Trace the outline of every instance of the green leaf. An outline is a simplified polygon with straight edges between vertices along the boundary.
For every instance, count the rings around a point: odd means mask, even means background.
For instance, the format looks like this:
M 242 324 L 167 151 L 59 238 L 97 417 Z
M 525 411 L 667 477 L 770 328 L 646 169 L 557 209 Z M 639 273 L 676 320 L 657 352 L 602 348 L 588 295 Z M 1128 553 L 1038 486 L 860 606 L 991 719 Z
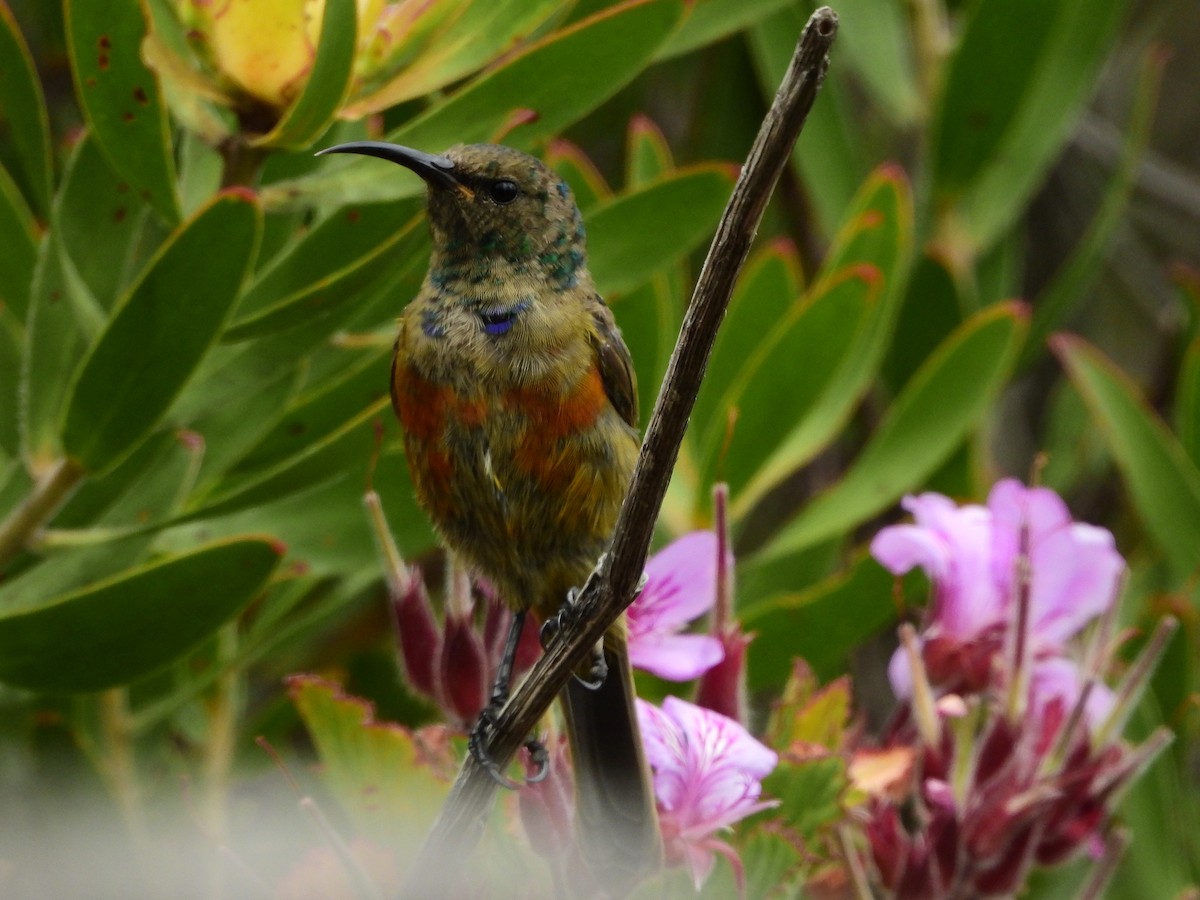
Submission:
M 96 198 L 95 184 L 110 178 L 110 170 L 91 137 L 86 134 L 73 150 L 51 212 L 50 228 L 40 244 L 32 282 L 25 351 L 22 358 L 21 417 L 22 443 L 28 464 L 35 470 L 59 455 L 59 434 L 63 404 L 72 376 L 93 339 L 104 326 L 105 313 L 76 269 L 64 241 L 74 226 L 66 223 L 76 215 L 89 215 L 80 208 Z M 97 244 L 105 244 L 106 236 L 96 237 Z
M 1181 585 L 1194 574 L 1200 562 L 1200 471 L 1131 381 L 1098 351 L 1075 336 L 1057 335 L 1049 343 L 1088 406 L 1123 475 L 1135 511 L 1168 562 L 1174 584 Z
M 180 217 L 167 115 L 157 78 L 142 61 L 141 48 L 148 27 L 141 3 L 121 3 L 110 7 L 80 0 L 65 0 L 67 41 L 77 93 L 87 121 L 114 169 L 169 223 L 174 224 Z
M 294 675 L 288 679 L 289 694 L 316 746 L 324 781 L 361 832 L 382 845 L 414 854 L 449 790 L 449 783 L 435 772 L 436 751 L 406 727 L 377 721 L 372 704 L 345 694 L 340 686 L 311 675 Z M 439 761 L 453 766 L 453 760 L 447 757 Z
M 61 197 L 56 204 L 51 226 L 58 232 L 75 269 L 98 304 L 106 311 L 111 309 L 135 272 L 136 255 L 142 250 L 140 243 L 148 207 L 111 168 L 96 140 L 89 138 L 80 145 L 77 158 L 61 190 Z
M 1191 341 L 1184 352 L 1180 367 L 1180 373 L 1176 387 L 1173 411 L 1178 438 L 1193 464 L 1200 467 L 1200 335 Z
M 219 151 L 205 143 L 200 137 L 186 130 L 180 138 L 179 188 L 184 217 L 190 217 L 219 190 L 224 168 L 224 163 Z M 267 253 L 264 225 L 264 239 L 260 247 L 260 253 Z
M 1180 763 L 1195 745 L 1193 741 L 1180 748 L 1180 753 L 1163 752 L 1141 777 L 1124 791 L 1117 811 L 1123 825 L 1131 831 L 1132 843 L 1122 858 L 1105 896 L 1114 900 L 1140 900 L 1147 897 L 1186 898 L 1200 879 L 1200 861 L 1197 857 L 1194 836 L 1200 826 L 1200 789 L 1187 763 Z M 1135 713 L 1133 725 L 1142 737 L 1161 724 L 1177 727 L 1178 719 L 1159 710 L 1152 697 L 1146 697 Z
M 777 239 L 751 256 L 737 284 L 715 343 L 691 419 L 690 439 L 700 445 L 702 435 L 724 441 L 727 423 L 724 419 L 729 401 L 722 408 L 721 399 L 735 397 L 737 376 L 748 366 L 755 354 L 783 326 L 764 323 L 783 323 L 799 294 L 801 277 L 800 262 L 795 246 L 788 239 Z
M 20 433 L 18 425 L 18 412 L 20 405 L 18 394 L 21 382 L 20 371 L 24 330 L 14 313 L 0 302 L 0 470 L 11 459 L 16 459 L 20 454 Z M 6 508 L 0 504 L 0 509 Z
M 1150 52 L 1143 63 L 1120 157 L 1114 172 L 1108 177 L 1099 208 L 1078 244 L 1034 303 L 1029 340 L 1023 353 L 1022 368 L 1042 356 L 1044 341 L 1088 293 L 1091 286 L 1101 274 L 1112 239 L 1124 219 L 1150 135 L 1153 115 L 1156 108 L 1165 56 L 1160 52 Z
M 344 424 L 348 415 L 356 414 L 367 408 L 378 408 L 389 395 L 389 379 L 390 351 L 381 351 L 351 356 L 343 350 L 347 358 L 345 368 L 339 377 L 295 399 L 274 427 L 254 447 L 240 463 L 239 470 L 250 471 L 279 463 L 300 453 L 307 447 L 329 436 Z
M 0 305 L 16 318 L 17 322 L 24 322 L 28 312 L 29 300 L 37 257 L 37 245 L 32 214 L 8 172 L 0 166 L 0 245 L 6 249 L 0 256 Z
M 619 294 L 638 286 L 663 267 L 690 251 L 714 230 L 732 188 L 734 177 L 728 166 L 702 165 L 682 169 L 648 187 L 621 195 L 595 209 L 587 220 L 589 268 L 602 295 Z
M 876 170 L 862 186 L 809 294 L 817 297 L 828 289 L 826 282 L 845 279 L 852 269 L 882 280 L 882 292 L 870 308 L 865 323 L 855 332 L 853 346 L 840 355 L 838 364 L 823 382 L 823 391 L 743 489 L 732 494 L 734 519 L 742 518 L 751 505 L 800 466 L 812 459 L 841 429 L 878 372 L 903 295 L 909 265 L 912 236 L 911 196 L 902 171 L 888 164 Z M 752 398 L 753 403 L 773 402 L 773 393 L 763 396 Z
M 249 287 L 225 336 L 225 341 L 240 341 L 286 328 L 320 312 L 330 311 L 347 302 L 361 301 L 360 288 L 393 268 L 408 266 L 427 257 L 427 232 L 414 202 L 343 207 L 325 219 L 300 240 L 292 243 Z
M 94 541 L 67 548 L 49 547 L 47 556 L 36 565 L 0 585 L 0 610 L 19 608 L 29 609 L 53 597 L 109 577 L 139 562 L 155 540 L 153 527 L 179 509 L 194 483 L 202 448 L 189 437 L 162 433 L 144 445 L 128 460 L 138 467 L 132 471 L 116 471 L 110 477 L 85 482 L 53 522 L 54 528 L 75 528 L 79 539 Z M 104 533 L 110 529 L 135 531 L 132 535 L 107 540 Z
M 278 536 L 287 546 L 290 560 L 303 565 L 308 574 L 321 577 L 380 576 L 378 555 L 362 502 L 368 479 L 381 496 L 393 536 L 406 555 L 412 556 L 437 545 L 427 518 L 416 502 L 405 459 L 399 449 L 383 454 L 372 472 L 370 468 L 376 437 L 372 421 L 340 437 L 300 464 L 293 461 L 292 473 L 297 476 L 295 485 L 285 485 L 280 477 L 272 483 L 259 480 L 222 504 L 226 509 L 213 508 L 214 516 L 201 509 L 200 515 L 162 533 L 156 545 L 165 548 L 185 548 L 216 536 L 261 532 Z
M 835 826 L 843 817 L 841 797 L 847 786 L 846 763 L 839 755 L 830 755 L 802 760 L 782 759 L 777 767 L 763 782 L 763 795 L 777 798 L 781 801 L 779 809 L 773 812 L 772 816 L 798 832 L 807 840 L 814 840 L 823 829 Z
M 910 124 L 918 115 L 921 105 L 913 68 L 912 37 L 903 5 L 891 3 L 879 3 L 874 0 L 838 0 L 837 11 L 840 20 L 837 57 L 844 58 L 847 64 L 857 72 L 879 107 L 897 124 Z
M 558 133 L 611 96 L 644 68 L 652 54 L 683 14 L 681 0 L 628 0 L 536 42 L 388 136 L 387 140 L 437 153 L 456 143 L 487 142 L 522 109 L 533 109 L 538 118 L 518 125 L 506 134 L 505 142 L 521 150 Z M 269 186 L 262 195 L 267 208 L 307 204 L 317 199 L 350 202 L 378 202 L 416 195 L 422 189 L 419 178 L 401 167 L 381 166 L 377 160 L 334 160 L 311 177 Z
M 52 159 L 49 121 L 40 79 L 24 38 L 7 2 L 0 2 L 0 120 L 10 146 L 4 148 L 4 163 L 15 171 L 30 204 L 43 219 L 49 217 L 52 191 Z
M 759 340 L 722 398 L 712 402 L 710 419 L 706 422 L 701 447 L 704 468 L 699 483 L 728 480 L 736 509 L 749 502 L 751 484 L 797 426 L 807 418 L 834 385 L 836 374 L 870 327 L 883 292 L 883 279 L 876 268 L 862 264 L 823 279 L 812 291 L 791 304 L 791 308 Z
M 665 136 L 654 121 L 643 115 L 636 115 L 630 120 L 626 138 L 626 188 L 646 187 L 669 175 L 675 168 L 670 148 Z
M 259 592 L 279 559 L 273 543 L 256 537 L 238 540 L 216 543 L 188 553 L 169 556 L 141 568 L 24 610 L 7 610 L 0 614 L 0 681 L 40 692 L 89 692 L 129 682 L 166 665 L 212 634 Z
M 260 379 L 250 382 L 233 402 L 208 404 L 206 409 L 186 424 L 204 441 L 205 452 L 197 484 L 201 493 L 215 484 L 244 458 L 246 454 L 276 426 L 283 412 L 298 390 L 304 367 L 300 365 L 293 368 L 281 368 Z
M 686 298 L 686 262 L 682 260 L 662 268 L 634 289 L 612 298 L 614 314 L 632 358 L 637 375 L 638 405 L 643 425 L 654 402 L 678 333 Z M 626 136 L 624 199 L 660 184 L 674 176 L 676 166 L 664 135 L 650 119 L 636 114 L 630 121 Z
M 692 6 L 687 16 L 655 55 L 655 60 L 660 61 L 684 54 L 701 47 L 706 46 L 754 24 L 769 15 L 791 5 L 794 0 L 698 0 Z M 793 46 L 799 37 L 798 30 L 792 36 Z
M 86 137 L 77 148 L 68 163 L 65 179 L 54 202 L 51 229 L 41 242 L 35 271 L 26 330 L 26 341 L 21 363 L 20 422 L 22 453 L 31 472 L 37 473 L 49 468 L 61 455 L 61 420 L 73 376 L 97 333 L 103 326 L 104 314 L 77 273 L 63 245 L 63 229 L 56 226 L 63 216 L 66 195 L 73 191 L 75 181 L 92 179 L 96 175 L 87 160 L 93 157 Z
M 180 521 L 222 516 L 299 493 L 344 476 L 350 463 L 346 457 L 348 453 L 362 462 L 364 470 L 373 448 L 372 432 L 366 426 L 376 420 L 387 408 L 390 401 L 383 399 L 365 409 L 358 409 L 331 432 L 307 444 L 297 453 L 262 470 L 247 473 L 235 472 L 222 479 L 208 496 Z
M 153 434 L 119 465 L 101 477 L 84 479 L 52 519 L 52 528 L 81 531 L 95 525 L 130 527 L 153 520 L 159 514 L 145 515 L 147 508 L 138 506 L 139 500 L 149 500 L 172 493 L 167 488 L 151 491 L 145 490 L 145 479 L 152 476 L 154 485 L 173 480 L 155 475 L 159 469 L 175 468 L 180 473 L 173 479 L 176 486 L 193 480 L 196 461 L 203 452 L 193 435 L 163 428 Z M 173 506 L 163 501 L 154 508 L 169 511 Z
M 823 681 L 846 671 L 849 653 L 896 620 L 897 612 L 893 596 L 894 577 L 870 557 L 860 556 L 851 569 L 805 589 L 801 583 L 792 593 L 778 594 L 739 612 L 744 628 L 757 634 L 748 654 L 748 683 L 751 689 L 776 691 L 789 677 L 794 659 L 803 659 Z M 752 570 L 761 564 L 756 558 L 739 566 L 739 578 L 743 569 Z M 751 570 L 746 577 L 756 577 Z
M 328 129 L 350 93 L 357 45 L 356 0 L 325 0 L 317 51 L 302 92 L 268 135 L 250 141 L 252 145 L 284 149 L 303 149 L 309 147 Z
M 239 193 L 221 194 L 175 232 L 114 311 L 111 320 L 78 373 L 67 408 L 62 434 L 65 452 L 95 473 L 115 464 L 154 428 L 217 338 L 238 295 L 255 250 L 261 219 L 258 206 Z
M 802 863 L 802 850 L 784 836 L 759 829 L 747 829 L 748 833 L 740 843 L 739 852 L 746 872 L 745 898 L 759 898 L 774 896 L 781 885 L 786 885 L 797 875 Z M 731 897 L 732 893 L 712 894 L 712 896 Z
M 833 487 L 815 499 L 761 551 L 766 559 L 786 554 L 844 532 L 887 508 L 907 491 L 914 489 L 946 460 L 985 412 L 1011 371 L 1027 327 L 1025 307 L 1012 303 L 995 305 L 972 317 L 947 339 L 912 378 L 845 477 Z
M 948 66 L 940 104 L 936 113 L 930 163 L 937 202 L 957 205 L 965 234 L 976 247 L 985 248 L 1006 231 L 1039 186 L 1095 88 L 1097 72 L 1111 46 L 1112 37 L 1124 14 L 1127 0 L 979 0 Z
M 682 316 L 681 310 L 686 301 L 667 273 L 659 273 L 636 289 L 616 299 L 613 305 L 613 312 L 634 363 L 637 380 L 639 413 L 642 427 L 646 422 L 655 399 L 672 350 Z
M 831 59 L 831 70 L 823 85 L 819 101 L 814 104 L 792 154 L 792 163 L 802 175 L 804 185 L 812 204 L 821 235 L 832 235 L 843 220 L 860 186 L 871 170 L 864 149 L 866 142 L 860 131 L 857 107 L 848 95 L 839 71 L 841 55 L 835 52 Z M 805 24 L 805 16 L 798 4 L 785 9 L 760 22 L 749 31 L 749 43 L 764 98 L 773 97 L 789 65 L 799 35 Z
M 580 148 L 568 141 L 560 138 L 551 140 L 545 151 L 544 160 L 545 164 L 562 176 L 572 188 L 577 205 L 585 215 L 594 207 L 613 198 L 613 192 L 593 162 Z
M 963 321 L 963 308 L 957 283 L 945 261 L 930 255 L 921 255 L 916 262 L 896 324 L 889 351 L 882 368 L 882 373 L 893 394 L 899 391 L 945 338 Z
M 781 751 L 785 751 L 797 742 L 837 752 L 844 747 L 851 718 L 852 699 L 850 677 L 843 675 L 822 686 L 816 673 L 805 660 L 797 659 L 791 664 L 791 674 L 781 691 L 779 699 L 773 708 L 767 735 L 770 745 Z

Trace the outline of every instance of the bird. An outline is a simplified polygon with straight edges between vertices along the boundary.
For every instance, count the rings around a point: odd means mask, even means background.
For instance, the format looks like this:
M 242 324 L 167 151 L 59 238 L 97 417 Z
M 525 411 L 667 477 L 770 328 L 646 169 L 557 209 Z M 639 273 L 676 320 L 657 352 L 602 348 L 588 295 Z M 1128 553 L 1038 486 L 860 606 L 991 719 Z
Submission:
M 493 144 L 459 144 L 437 155 L 381 141 L 357 141 L 328 148 L 321 153 L 354 153 L 380 158 L 410 169 L 424 180 L 432 253 L 423 285 L 400 315 L 391 371 L 391 399 L 400 423 L 415 494 L 446 548 L 473 571 L 491 581 L 515 615 L 491 700 L 471 733 L 471 752 L 502 783 L 508 782 L 487 754 L 486 741 L 508 693 L 512 657 L 527 612 L 552 623 L 573 591 L 581 587 L 607 548 L 639 451 L 636 379 L 630 352 L 588 269 L 585 224 L 568 183 L 540 160 L 516 149 Z M 638 729 L 634 689 L 623 627 L 621 621 L 607 633 L 590 670 L 575 676 L 559 694 L 574 770 L 578 846 L 598 883 L 619 894 L 659 866 L 662 852 L 650 774 Z M 530 744 L 545 766 L 544 747 Z

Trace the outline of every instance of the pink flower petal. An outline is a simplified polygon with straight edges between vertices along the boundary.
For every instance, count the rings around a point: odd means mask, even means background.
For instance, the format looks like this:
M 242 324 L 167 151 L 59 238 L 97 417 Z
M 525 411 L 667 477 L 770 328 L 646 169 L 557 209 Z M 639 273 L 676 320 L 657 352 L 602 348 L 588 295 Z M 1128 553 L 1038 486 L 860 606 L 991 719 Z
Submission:
M 1035 640 L 1044 645 L 1059 647 L 1115 601 L 1125 563 L 1116 549 L 1112 535 L 1107 530 L 1083 524 L 1074 524 L 1045 536 L 1031 551 L 1033 577 L 1031 607 Z
M 933 493 L 905 498 L 904 506 L 915 514 L 916 524 L 892 526 L 881 530 L 872 543 L 870 552 L 894 574 L 902 574 L 919 564 L 935 584 L 934 617 L 944 633 L 952 637 L 968 639 L 1003 618 L 1003 606 L 991 574 L 991 514 L 983 507 L 972 505 L 959 507 L 947 498 Z
M 668 680 L 685 681 L 697 678 L 724 659 L 724 650 L 719 639 L 706 635 L 667 635 L 651 634 L 629 642 L 630 662 L 634 667 Z
M 1037 661 L 1032 669 L 1031 698 L 1035 715 L 1040 717 L 1049 703 L 1056 699 L 1061 699 L 1065 715 L 1069 715 L 1075 706 L 1083 687 L 1083 680 L 1077 666 L 1069 660 L 1058 656 Z M 1115 701 L 1114 693 L 1103 683 L 1095 683 L 1084 706 L 1084 719 L 1090 729 L 1095 729 L 1106 719 Z
M 681 858 L 704 847 L 714 832 L 774 803 L 760 800 L 761 780 L 777 764 L 778 756 L 751 736 L 738 722 L 674 697 L 667 697 L 661 709 L 638 699 L 637 710 L 648 760 L 654 772 L 654 784 L 664 835 Z
M 778 761 L 778 755 L 755 739 L 745 728 L 735 721 L 672 696 L 667 696 L 663 704 L 663 711 L 676 722 L 680 731 L 688 737 L 689 747 L 698 754 L 697 761 L 705 765 L 730 764 L 760 778 L 772 772 Z
M 908 656 L 903 646 L 899 646 L 894 652 L 889 662 L 887 669 L 888 678 L 894 694 L 899 700 L 906 700 L 912 696 L 912 671 Z
M 896 525 L 883 528 L 871 542 L 870 552 L 877 561 L 895 575 L 903 575 L 915 567 L 922 567 L 930 578 L 936 580 L 945 578 L 949 572 L 951 563 L 946 545 L 934 532 L 922 526 L 914 525 Z
M 711 610 L 716 600 L 716 572 L 717 536 L 712 531 L 696 531 L 679 538 L 651 557 L 646 566 L 647 583 L 641 595 L 632 603 L 628 614 L 634 619 L 645 617 L 658 629 L 680 627 Z
M 723 650 L 718 640 L 709 636 L 677 634 L 693 619 L 711 610 L 716 600 L 717 536 L 711 531 L 697 531 L 678 539 L 654 556 L 646 566 L 647 582 L 642 592 L 627 611 L 628 640 L 631 662 L 637 667 L 671 680 L 687 680 L 698 677 L 723 659 Z

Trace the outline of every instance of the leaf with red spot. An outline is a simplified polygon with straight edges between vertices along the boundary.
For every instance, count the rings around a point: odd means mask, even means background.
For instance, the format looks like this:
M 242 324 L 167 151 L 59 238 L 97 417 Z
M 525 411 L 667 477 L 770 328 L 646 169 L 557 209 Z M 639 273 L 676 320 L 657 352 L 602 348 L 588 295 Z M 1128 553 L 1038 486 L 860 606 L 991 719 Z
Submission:
M 257 206 L 236 193 L 223 193 L 178 228 L 117 305 L 76 376 L 67 405 L 61 434 L 65 452 L 95 474 L 122 460 L 154 428 L 217 339 L 238 296 L 261 231 L 261 216 Z
M 175 174 L 167 114 L 157 79 L 142 60 L 141 47 L 147 31 L 147 23 L 141 3 L 96 4 L 79 0 L 65 0 L 66 37 L 76 89 L 85 117 L 114 169 L 171 225 L 180 219 L 180 206 L 175 187 Z

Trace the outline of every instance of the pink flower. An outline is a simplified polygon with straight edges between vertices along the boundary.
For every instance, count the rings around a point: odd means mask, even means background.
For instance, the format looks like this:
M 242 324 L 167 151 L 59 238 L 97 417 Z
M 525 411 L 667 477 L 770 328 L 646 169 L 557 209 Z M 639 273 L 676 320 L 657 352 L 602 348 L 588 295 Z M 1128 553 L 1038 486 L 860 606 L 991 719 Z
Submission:
M 1035 708 L 1043 706 L 1053 696 L 1061 696 L 1069 709 L 1078 693 L 1078 679 L 1066 672 L 1061 654 L 1068 640 L 1115 601 L 1124 563 L 1108 530 L 1073 521 L 1063 499 L 1047 488 L 1027 488 L 1011 478 L 994 485 L 986 506 L 954 504 L 949 498 L 931 493 L 906 498 L 903 506 L 913 514 L 915 523 L 882 529 L 870 546 L 875 559 L 898 576 L 920 565 L 934 582 L 933 601 L 921 646 L 932 681 L 953 689 L 978 689 L 991 678 L 990 669 L 1012 612 L 1017 589 L 1016 576 L 1022 541 L 1027 542 L 1029 569 L 1029 635 Z M 901 698 L 911 695 L 909 665 L 899 650 L 888 667 L 892 685 Z M 1107 693 L 1097 691 L 1088 701 L 1089 720 L 1103 715 Z M 1062 693 L 1073 682 L 1075 694 Z
M 773 770 L 778 760 L 777 754 L 757 741 L 738 723 L 719 714 L 668 695 L 661 709 L 639 699 L 637 705 L 639 722 L 649 764 L 654 772 L 654 783 L 668 864 L 687 864 L 698 889 L 712 869 L 717 852 L 727 857 L 740 874 L 740 865 L 734 849 L 713 834 L 758 811 L 777 805 L 777 801 L 761 801 L 761 780 Z
M 724 653 L 720 640 L 707 635 L 680 633 L 687 623 L 711 610 L 716 600 L 717 538 L 713 532 L 697 531 L 679 538 L 651 558 L 646 565 L 647 584 L 627 612 L 629 654 L 632 665 L 665 679 L 683 681 L 695 678 L 722 660 Z

